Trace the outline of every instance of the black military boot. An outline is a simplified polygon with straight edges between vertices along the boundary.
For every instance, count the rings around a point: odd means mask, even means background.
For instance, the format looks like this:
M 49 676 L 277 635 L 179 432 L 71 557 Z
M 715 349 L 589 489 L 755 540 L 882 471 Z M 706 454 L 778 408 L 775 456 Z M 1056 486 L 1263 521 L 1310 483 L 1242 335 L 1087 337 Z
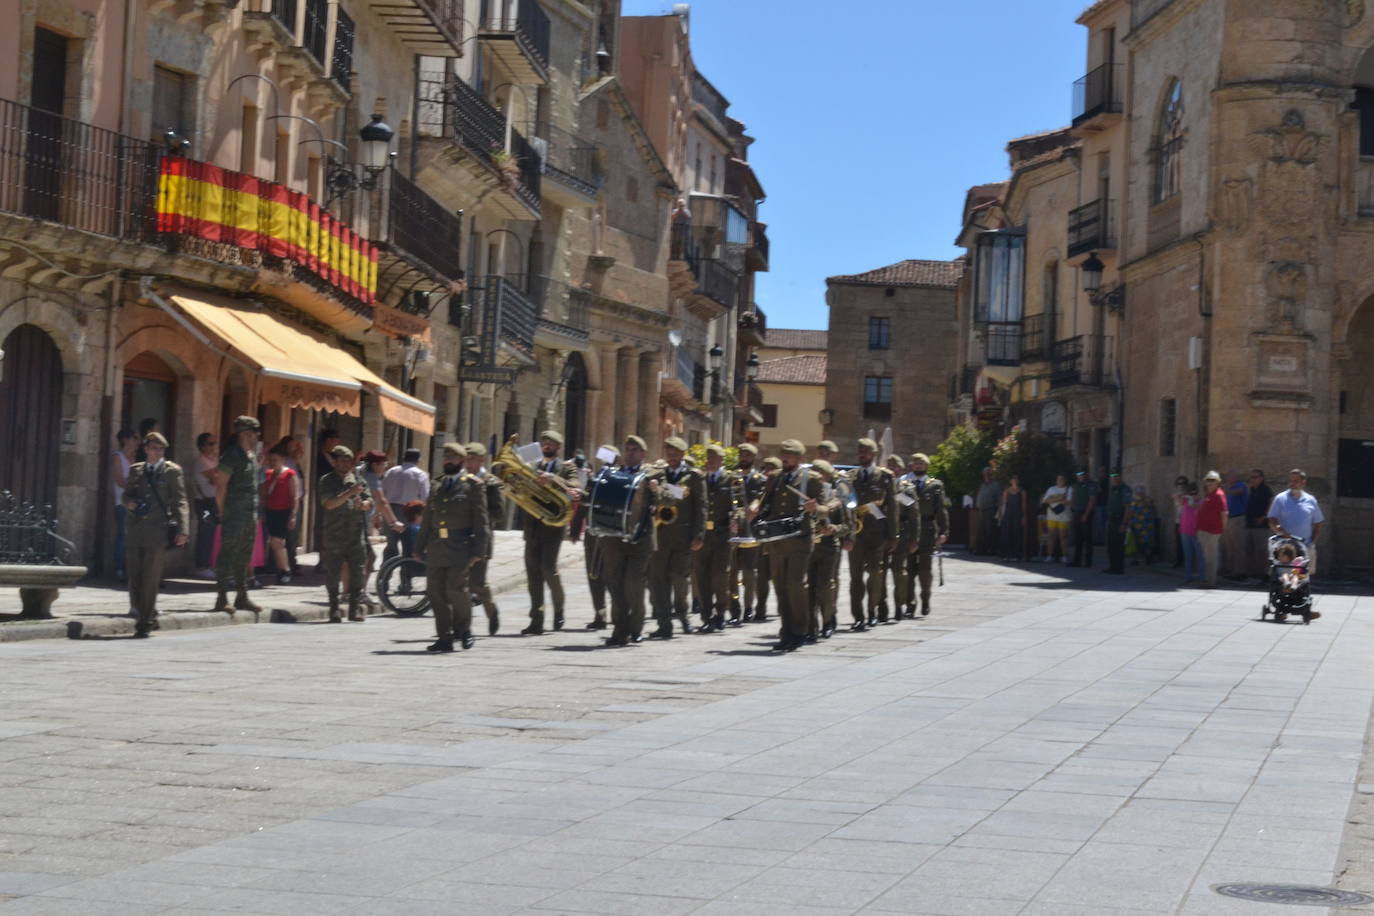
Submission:
M 521 631 L 521 635 L 544 635 L 543 620 L 543 614 L 542 610 L 532 610 L 530 613 L 530 624 Z
M 362 606 L 360 596 L 356 591 L 349 594 L 348 605 L 348 619 L 352 622 L 365 622 L 366 618 L 366 613 Z
M 924 617 L 929 615 L 931 611 L 930 598 L 929 596 L 922 596 L 920 614 Z
M 329 622 L 334 623 L 342 622 L 340 607 L 339 597 L 337 593 L 330 593 L 328 597 L 329 605 Z
M 454 651 L 454 640 L 450 637 L 440 639 L 426 648 L 426 652 L 447 653 Z
M 486 612 L 488 620 L 488 626 L 489 636 L 494 636 L 498 633 L 500 624 L 499 613 L 497 606 L 493 604 L 486 608 Z
M 555 609 L 553 619 L 553 629 L 556 631 L 561 631 L 565 623 L 564 612 L 560 609 Z
M 230 605 L 227 590 L 224 585 L 219 585 L 216 602 L 212 612 L 217 613 L 226 613 L 232 616 L 234 610 Z
M 688 616 L 685 612 L 681 614 L 675 615 L 681 626 L 684 634 L 689 634 L 692 632 L 692 628 L 689 622 Z M 668 628 L 671 630 L 671 623 Z
M 262 608 L 250 599 L 247 594 L 245 587 L 241 584 L 238 589 L 234 601 L 233 606 L 235 610 L 244 610 L 251 611 L 255 613 L 262 613 Z

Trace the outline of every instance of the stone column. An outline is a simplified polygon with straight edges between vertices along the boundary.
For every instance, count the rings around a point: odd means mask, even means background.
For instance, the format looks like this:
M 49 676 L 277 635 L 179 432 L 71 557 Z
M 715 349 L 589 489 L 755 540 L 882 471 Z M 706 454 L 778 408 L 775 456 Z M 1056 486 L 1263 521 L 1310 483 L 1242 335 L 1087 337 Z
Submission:
M 649 453 L 657 456 L 661 435 L 659 420 L 659 378 L 661 358 L 657 351 L 644 351 L 639 358 L 639 373 L 638 380 L 639 392 L 638 415 L 637 421 L 639 432 L 649 446 Z
M 616 381 L 617 359 L 616 349 L 613 344 L 596 342 L 596 386 L 588 389 L 587 414 L 590 455 L 599 447 L 607 444 L 619 447 L 615 432 L 615 417 L 617 410 L 617 388 Z
M 638 351 L 629 347 L 618 350 L 617 358 L 616 384 L 617 392 L 617 409 L 615 413 L 615 438 L 618 447 L 623 442 L 626 436 L 632 433 L 643 434 L 637 429 L 638 413 Z

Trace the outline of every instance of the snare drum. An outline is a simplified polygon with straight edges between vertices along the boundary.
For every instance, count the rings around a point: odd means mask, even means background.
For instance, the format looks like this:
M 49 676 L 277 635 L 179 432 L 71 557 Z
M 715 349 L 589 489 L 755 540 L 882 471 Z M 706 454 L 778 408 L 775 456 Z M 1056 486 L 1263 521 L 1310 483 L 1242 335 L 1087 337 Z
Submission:
M 634 517 L 643 515 L 642 506 L 636 503 L 635 496 L 646 475 L 641 471 L 611 466 L 602 469 L 592 482 L 588 500 L 588 533 L 600 537 L 610 537 L 634 541 L 642 537 L 645 528 L 644 519 Z
M 760 545 L 803 535 L 806 515 L 800 516 L 770 519 L 756 519 L 752 524 L 752 531 L 755 541 Z

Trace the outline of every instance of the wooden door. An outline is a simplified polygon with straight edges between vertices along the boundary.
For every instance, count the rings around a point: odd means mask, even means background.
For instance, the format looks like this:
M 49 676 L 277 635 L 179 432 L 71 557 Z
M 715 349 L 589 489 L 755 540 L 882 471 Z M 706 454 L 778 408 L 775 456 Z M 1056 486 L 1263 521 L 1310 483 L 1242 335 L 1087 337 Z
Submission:
M 40 505 L 55 505 L 57 496 L 63 377 L 60 353 L 49 335 L 37 326 L 27 324 L 17 327 L 0 346 L 5 352 L 0 368 L 0 443 L 4 443 L 8 459 L 0 462 L 0 490 L 12 491 L 20 500 Z

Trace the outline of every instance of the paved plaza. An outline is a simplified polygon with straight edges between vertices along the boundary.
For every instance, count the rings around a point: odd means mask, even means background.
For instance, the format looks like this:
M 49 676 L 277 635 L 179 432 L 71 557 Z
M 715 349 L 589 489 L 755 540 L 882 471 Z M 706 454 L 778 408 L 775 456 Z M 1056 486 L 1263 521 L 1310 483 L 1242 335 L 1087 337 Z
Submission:
M 237 626 L 159 633 L 152 639 L 33 640 L 0 645 L 0 914 L 499 914 L 518 913 L 731 914 L 1253 914 L 1320 911 L 1225 899 L 1211 887 L 1232 882 L 1313 884 L 1374 892 L 1361 789 L 1374 790 L 1361 768 L 1371 704 L 1374 598 L 1322 594 L 1313 626 L 1258 623 L 1258 592 L 1181 590 L 1163 573 L 1133 572 L 1124 579 L 1036 564 L 1014 567 L 951 557 L 932 617 L 837 637 L 787 656 L 770 653 L 774 623 L 617 649 L 599 649 L 584 581 L 569 572 L 569 630 L 536 638 L 516 636 L 526 604 L 522 589 L 502 597 L 505 632 L 451 656 L 426 655 L 432 619 L 373 618 L 366 623 Z

